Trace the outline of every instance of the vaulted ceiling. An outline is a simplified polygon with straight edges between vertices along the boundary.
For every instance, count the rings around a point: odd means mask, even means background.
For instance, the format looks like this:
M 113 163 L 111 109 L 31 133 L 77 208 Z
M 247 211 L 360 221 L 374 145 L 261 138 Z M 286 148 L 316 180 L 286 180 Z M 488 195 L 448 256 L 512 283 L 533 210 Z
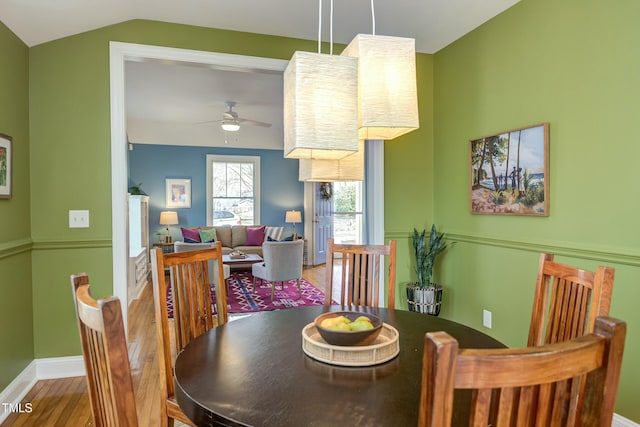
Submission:
M 229 145 L 274 148 L 282 145 L 282 76 L 265 73 L 244 73 L 216 70 L 191 64 L 168 64 L 150 61 L 126 63 L 127 118 L 129 137 L 133 142 L 187 145 Z M 133 19 L 145 19 L 313 40 L 318 38 L 318 2 L 294 0 L 190 0 L 186 2 L 165 0 L 0 0 L 0 20 L 28 45 L 33 46 L 63 37 Z M 375 34 L 416 38 L 417 52 L 434 53 L 513 5 L 520 0 L 378 0 L 375 4 Z M 371 0 L 335 0 L 333 6 L 333 42 L 346 44 L 358 33 L 372 33 Z M 236 101 L 235 111 L 242 117 L 272 123 L 272 128 L 243 126 L 239 132 L 224 134 L 217 123 L 200 123 L 209 120 L 220 120 L 226 108 L 225 101 Z M 322 39 L 329 42 L 330 0 L 322 3 L 323 16 Z

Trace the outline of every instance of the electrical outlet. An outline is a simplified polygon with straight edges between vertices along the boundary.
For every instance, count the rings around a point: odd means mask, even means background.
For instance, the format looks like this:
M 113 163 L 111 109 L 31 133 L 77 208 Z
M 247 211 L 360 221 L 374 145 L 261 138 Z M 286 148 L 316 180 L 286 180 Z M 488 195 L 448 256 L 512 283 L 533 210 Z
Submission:
M 483 310 L 483 326 L 488 328 L 492 328 L 492 312 L 487 310 Z
M 69 210 L 69 228 L 89 228 L 89 210 Z

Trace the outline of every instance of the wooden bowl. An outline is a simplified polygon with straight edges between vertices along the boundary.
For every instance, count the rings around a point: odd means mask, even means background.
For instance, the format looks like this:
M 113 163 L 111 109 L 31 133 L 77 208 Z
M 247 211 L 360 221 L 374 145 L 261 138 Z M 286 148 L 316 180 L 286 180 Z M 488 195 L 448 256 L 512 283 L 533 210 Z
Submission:
M 373 314 L 351 311 L 338 311 L 336 312 L 330 312 L 322 314 L 316 317 L 314 323 L 321 337 L 330 345 L 343 346 L 363 346 L 371 344 L 376 339 L 380 332 L 383 324 L 382 320 Z M 360 316 L 364 316 L 370 319 L 374 329 L 358 331 L 348 331 L 328 329 L 321 326 L 322 321 L 328 318 L 338 317 L 339 316 L 344 316 L 352 322 Z

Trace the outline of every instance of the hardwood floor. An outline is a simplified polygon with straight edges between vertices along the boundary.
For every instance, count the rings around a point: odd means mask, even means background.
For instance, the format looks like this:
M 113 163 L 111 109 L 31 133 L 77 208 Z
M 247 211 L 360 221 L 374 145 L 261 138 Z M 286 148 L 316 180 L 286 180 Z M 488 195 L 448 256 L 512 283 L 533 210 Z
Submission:
M 154 321 L 153 300 L 150 280 L 140 298 L 131 304 L 129 315 L 129 342 L 128 347 L 134 385 L 139 426 L 150 427 L 160 425 L 159 388 L 159 373 L 157 353 L 156 331 Z M 14 426 L 39 427 L 81 427 L 93 425 L 86 387 L 85 377 L 68 378 L 38 381 L 31 391 L 23 399 L 22 404 L 31 403 L 32 413 L 12 414 L 2 423 L 2 427 Z M 303 277 L 324 292 L 324 265 L 316 267 L 304 269 Z

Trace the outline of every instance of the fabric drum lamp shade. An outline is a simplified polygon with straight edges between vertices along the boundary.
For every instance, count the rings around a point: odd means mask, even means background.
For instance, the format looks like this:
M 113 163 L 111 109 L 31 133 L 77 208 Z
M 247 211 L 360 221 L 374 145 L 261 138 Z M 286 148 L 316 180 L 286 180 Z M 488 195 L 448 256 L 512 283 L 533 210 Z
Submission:
M 178 219 L 177 212 L 173 211 L 166 211 L 160 213 L 160 224 L 163 225 L 173 225 L 178 224 Z
M 358 94 L 357 72 L 358 64 L 357 58 L 345 56 L 306 52 L 295 52 L 284 73 L 284 157 L 303 159 L 339 159 L 358 151 L 358 114 L 357 110 Z
M 358 68 L 358 115 L 359 137 L 366 140 L 390 140 L 419 128 L 419 118 L 417 96 L 415 54 L 415 40 L 411 38 L 358 34 L 342 52 L 343 56 L 357 57 L 359 61 Z
M 301 223 L 302 220 L 300 211 L 292 210 L 290 211 L 286 211 L 285 218 L 285 222 L 288 223 Z
M 299 181 L 312 182 L 332 182 L 355 181 L 364 181 L 364 140 L 359 140 L 359 150 L 355 153 L 348 156 L 342 159 L 337 160 L 299 159 Z

